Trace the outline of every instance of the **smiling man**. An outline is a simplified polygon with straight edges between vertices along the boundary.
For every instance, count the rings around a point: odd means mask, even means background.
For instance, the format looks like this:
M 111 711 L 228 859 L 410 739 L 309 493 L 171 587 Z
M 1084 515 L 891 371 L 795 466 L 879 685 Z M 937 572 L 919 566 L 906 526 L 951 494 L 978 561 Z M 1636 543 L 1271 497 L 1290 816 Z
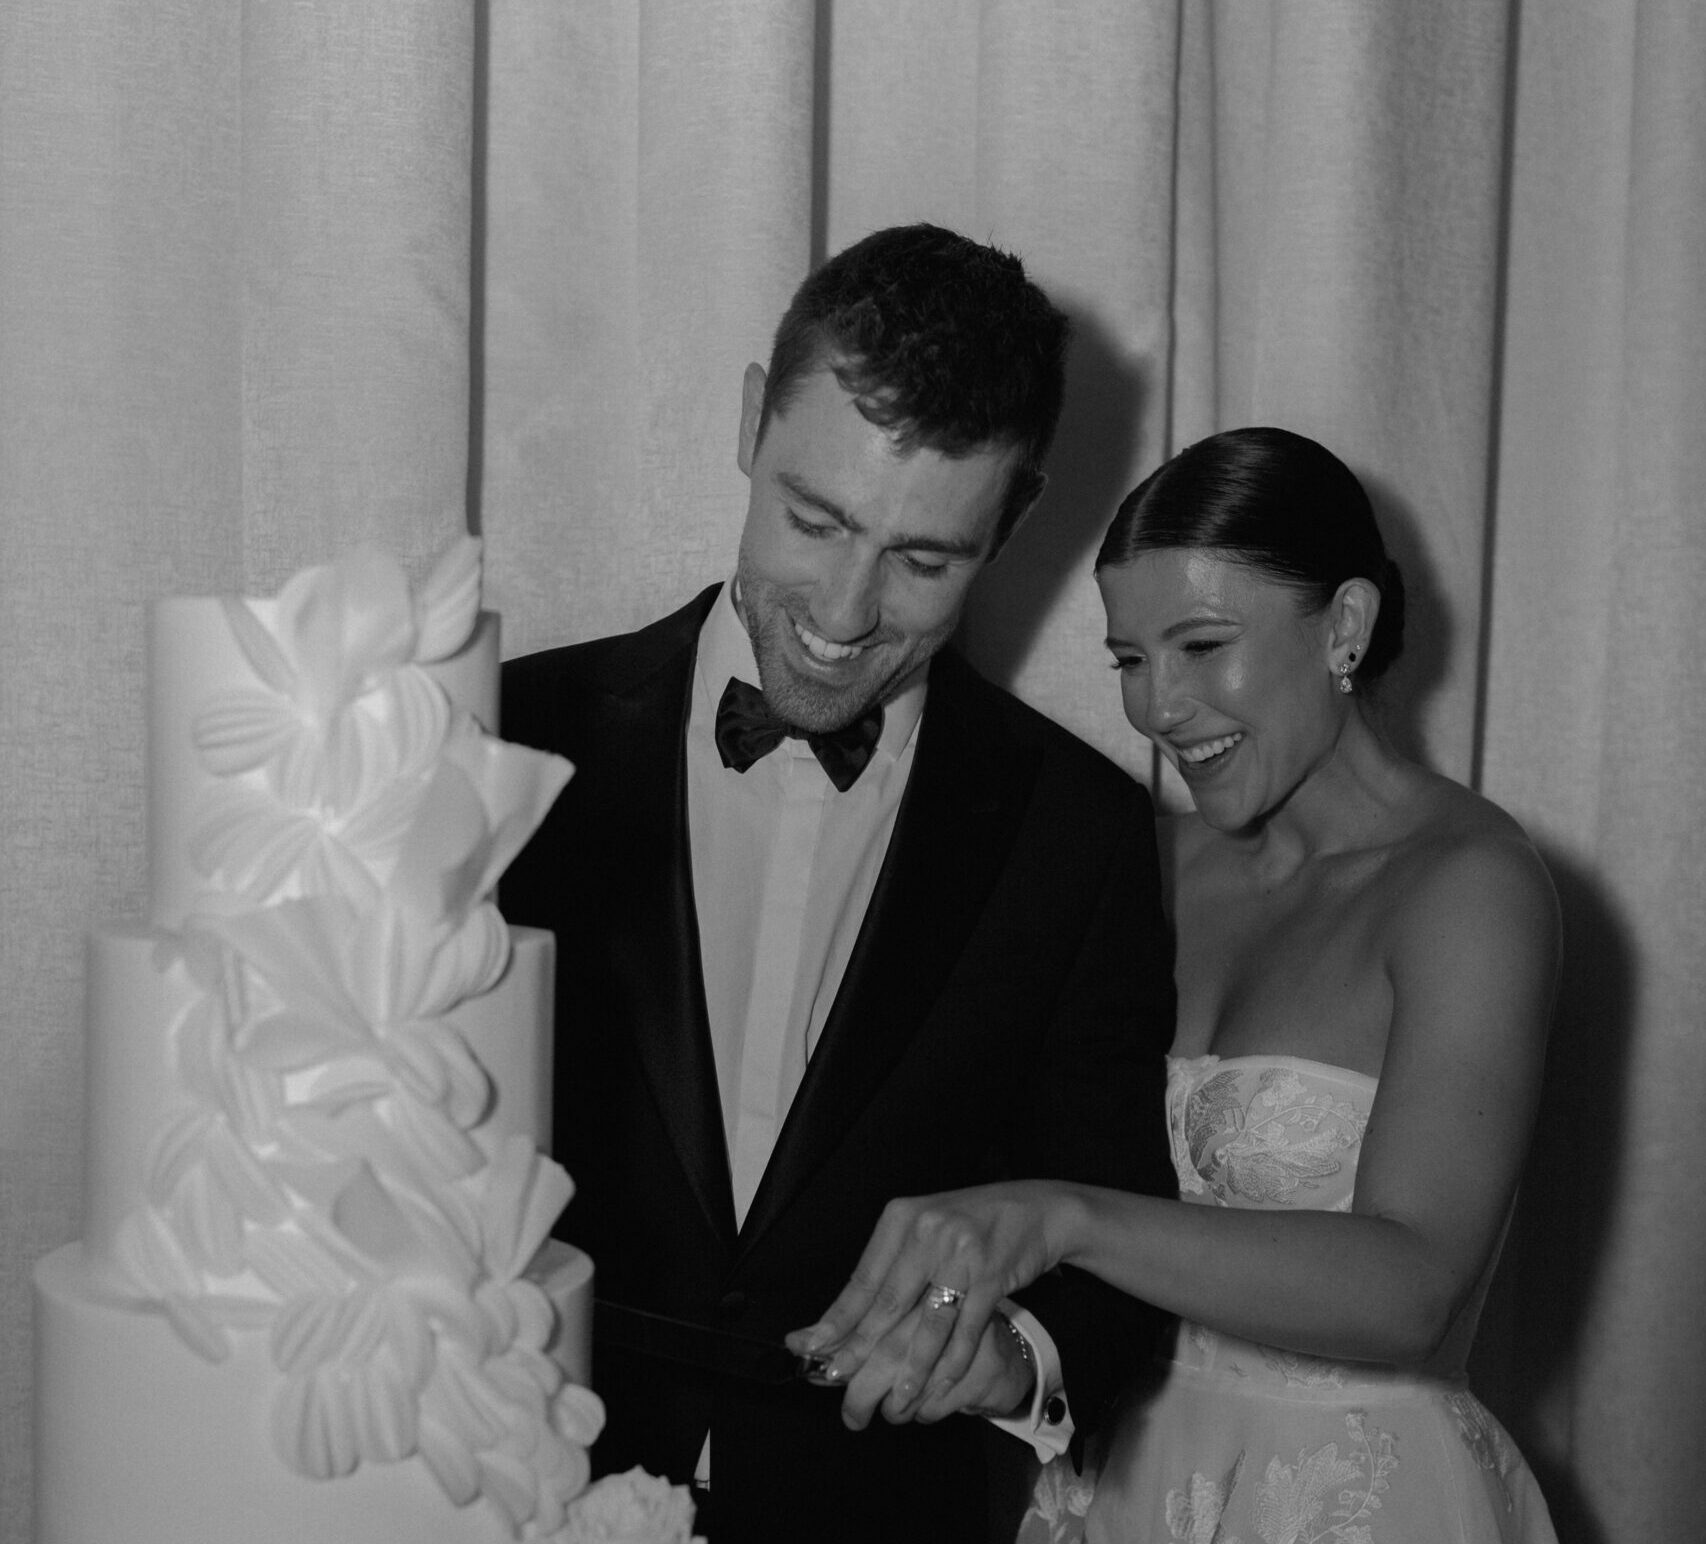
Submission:
M 837 731 L 893 696 L 951 638 L 975 574 L 995 555 L 1002 508 L 1022 457 L 1018 447 L 996 445 L 951 456 L 928 446 L 901 447 L 889 430 L 869 420 L 829 367 L 814 369 L 795 389 L 785 414 L 772 418 L 761 436 L 766 373 L 754 363 L 745 374 L 739 464 L 751 480 L 751 496 L 736 571 L 735 603 L 751 641 L 764 698 L 780 718 L 814 732 Z
M 696 1481 L 711 1544 L 916 1537 L 981 1543 L 1017 1520 L 999 1516 L 1004 1473 L 1080 1439 L 1148 1349 L 1155 1325 L 1141 1305 L 1070 1273 L 1038 1283 L 992 1320 L 969 1371 L 953 1388 L 914 1389 L 900 1378 L 912 1334 L 938 1335 L 956 1310 L 951 1294 L 921 1304 L 843 1390 L 794 1379 L 782 1342 L 835 1298 L 888 1199 L 1029 1173 L 1166 1192 L 1171 1165 L 1155 1138 L 1173 1003 L 1147 795 L 1123 773 L 1043 716 L 985 682 L 948 646 L 974 582 L 1036 500 L 1061 403 L 1067 323 L 1010 254 L 922 224 L 876 232 L 808 276 L 780 324 L 767 367 L 746 367 L 737 455 L 751 492 L 733 577 L 642 632 L 538 654 L 505 666 L 503 732 L 573 760 L 577 774 L 505 883 L 505 915 L 558 935 L 555 1151 L 579 1187 L 560 1227 L 598 1266 L 597 1385 L 610 1413 L 594 1462 Z

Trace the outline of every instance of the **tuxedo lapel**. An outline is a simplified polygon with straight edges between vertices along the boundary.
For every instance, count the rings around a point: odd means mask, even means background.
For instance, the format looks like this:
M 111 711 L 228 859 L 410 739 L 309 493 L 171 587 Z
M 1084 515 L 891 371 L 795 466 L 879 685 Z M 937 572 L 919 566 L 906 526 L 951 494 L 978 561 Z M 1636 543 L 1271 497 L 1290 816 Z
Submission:
M 615 772 L 604 807 L 591 812 L 592 819 L 613 821 L 632 860 L 622 863 L 619 894 L 611 897 L 609 943 L 618 974 L 630 995 L 629 1021 L 635 1026 L 637 1052 L 664 1124 L 699 1204 L 718 1235 L 733 1245 L 734 1209 L 717 1075 L 709 1031 L 691 866 L 684 748 L 698 632 L 714 589 L 641 636 L 621 675 L 614 673 L 604 702 L 606 749 Z
M 1032 750 L 992 742 L 996 725 L 976 700 L 987 688 L 956 655 L 944 654 L 935 659 L 912 771 L 882 868 L 837 996 L 740 1234 L 743 1251 L 775 1221 L 801 1186 L 842 1140 L 926 1024 L 1000 876 L 1034 782 L 1036 765 Z

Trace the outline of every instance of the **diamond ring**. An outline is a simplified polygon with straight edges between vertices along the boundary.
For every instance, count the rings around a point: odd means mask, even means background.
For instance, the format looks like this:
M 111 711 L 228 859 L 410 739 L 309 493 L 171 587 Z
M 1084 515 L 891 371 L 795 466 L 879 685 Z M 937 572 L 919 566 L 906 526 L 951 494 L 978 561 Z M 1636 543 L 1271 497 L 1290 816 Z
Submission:
M 933 1311 L 938 1311 L 956 1306 L 966 1297 L 966 1292 L 960 1289 L 933 1284 L 925 1296 L 924 1301 L 927 1308 Z

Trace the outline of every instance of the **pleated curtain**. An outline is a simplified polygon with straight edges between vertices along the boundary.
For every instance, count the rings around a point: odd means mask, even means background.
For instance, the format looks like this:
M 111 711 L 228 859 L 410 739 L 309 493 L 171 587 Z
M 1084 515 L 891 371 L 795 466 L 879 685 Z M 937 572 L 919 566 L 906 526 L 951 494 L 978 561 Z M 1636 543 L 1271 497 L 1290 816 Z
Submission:
M 730 571 L 747 487 L 735 464 L 740 375 L 809 265 L 880 224 L 927 218 L 1014 249 L 1076 320 L 1068 405 L 1044 503 L 981 585 L 964 642 L 986 670 L 1153 782 L 1155 766 L 1121 718 L 1088 563 L 1119 496 L 1174 449 L 1220 427 L 1274 422 L 1325 440 L 1363 475 L 1410 585 L 1410 642 L 1388 695 L 1388 729 L 1403 745 L 1509 807 L 1541 842 L 1565 900 L 1569 951 L 1540 1130 L 1475 1368 L 1480 1389 L 1530 1452 L 1569 1544 L 1637 1544 L 1699 1532 L 1691 1475 L 1706 1436 L 1706 1203 L 1706 969 L 1703 960 L 1706 522 L 1706 10 L 1670 0 L 312 0 L 137 5 L 131 0 L 7 0 L 0 12 L 0 1544 L 29 1539 L 31 1263 L 80 1231 L 83 934 L 143 908 L 142 620 L 156 595 L 273 590 L 294 569 L 378 538 L 418 572 L 454 532 L 476 530 L 510 654 L 638 625 Z

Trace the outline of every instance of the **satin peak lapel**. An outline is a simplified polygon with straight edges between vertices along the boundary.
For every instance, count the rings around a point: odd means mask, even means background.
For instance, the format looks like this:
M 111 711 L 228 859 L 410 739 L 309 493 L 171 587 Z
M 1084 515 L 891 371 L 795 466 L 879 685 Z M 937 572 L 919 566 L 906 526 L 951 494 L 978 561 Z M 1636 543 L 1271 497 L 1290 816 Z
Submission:
M 709 1033 L 692 878 L 687 816 L 685 741 L 698 624 L 707 608 L 694 604 L 681 647 L 613 686 L 606 700 L 615 784 L 603 816 L 617 823 L 632 857 L 613 902 L 610 941 L 614 962 L 630 996 L 630 1015 L 644 1072 L 695 1196 L 717 1233 L 732 1244 L 735 1234 L 734 1209 L 716 1068 Z

